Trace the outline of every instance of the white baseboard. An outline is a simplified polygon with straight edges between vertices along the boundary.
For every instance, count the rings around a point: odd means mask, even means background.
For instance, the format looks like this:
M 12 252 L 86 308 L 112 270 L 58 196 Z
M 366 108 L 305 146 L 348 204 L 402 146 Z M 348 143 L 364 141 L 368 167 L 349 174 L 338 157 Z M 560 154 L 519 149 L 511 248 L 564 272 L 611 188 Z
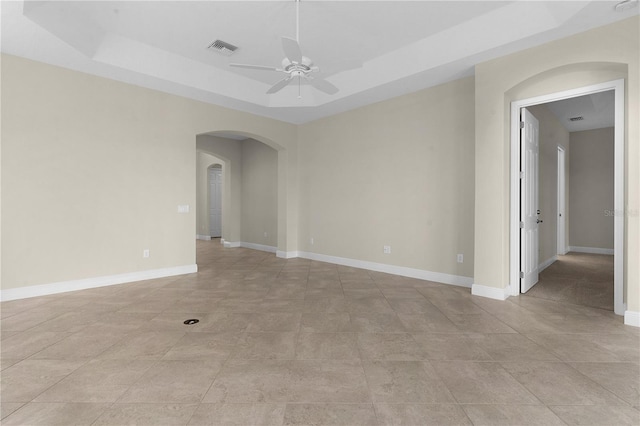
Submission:
M 287 252 L 279 250 L 276 251 L 276 255 L 278 258 L 282 258 L 287 259 L 300 257 L 298 251 L 293 251 Z
M 232 242 L 224 241 L 223 245 L 224 245 L 225 248 L 236 248 L 241 247 L 241 242 Z
M 196 235 L 196 239 L 199 240 L 209 241 L 211 240 L 211 236 L 205 235 Z
M 614 249 L 602 248 L 585 247 L 575 246 L 569 246 L 569 252 L 587 253 L 592 254 L 614 255 Z
M 540 264 L 538 268 L 538 272 L 540 273 L 546 269 L 548 267 L 554 263 L 558 259 L 557 255 L 555 255 L 541 263 Z
M 335 264 L 386 273 L 413 278 L 466 287 L 471 287 L 472 282 L 472 278 L 411 268 L 366 261 L 352 259 L 307 252 L 297 252 L 298 257 Z
M 277 249 L 276 247 L 258 244 L 254 243 L 242 242 L 240 244 L 241 247 L 262 251 L 273 253 L 277 253 Z
M 474 283 L 471 288 L 471 292 L 473 296 L 474 295 L 498 300 L 506 300 L 510 295 L 510 287 L 500 288 L 492 287 L 476 284 Z
M 640 327 L 640 312 L 630 311 L 626 310 L 624 314 L 624 324 L 627 325 L 636 327 Z
M 198 268 L 196 264 L 180 266 L 114 275 L 75 280 L 31 286 L 0 290 L 0 301 L 6 301 L 20 299 L 80 290 L 146 280 L 186 274 L 197 272 Z

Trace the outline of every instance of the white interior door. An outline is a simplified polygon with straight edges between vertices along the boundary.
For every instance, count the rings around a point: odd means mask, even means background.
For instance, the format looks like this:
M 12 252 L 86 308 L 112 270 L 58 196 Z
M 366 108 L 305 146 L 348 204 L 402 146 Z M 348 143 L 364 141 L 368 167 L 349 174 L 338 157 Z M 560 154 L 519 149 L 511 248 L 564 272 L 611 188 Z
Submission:
M 562 147 L 558 146 L 558 155 L 557 159 L 558 163 L 557 174 L 557 248 L 557 254 L 564 255 L 567 253 L 565 237 L 566 235 L 566 192 L 565 194 L 566 186 L 565 179 L 566 175 L 565 162 L 565 152 Z
M 216 238 L 221 237 L 222 225 L 222 170 L 219 168 L 209 168 L 210 204 L 209 214 L 210 224 L 210 236 Z
M 538 204 L 539 195 L 538 190 L 539 146 L 539 121 L 525 108 L 521 109 L 521 164 L 520 197 L 521 204 L 520 211 L 520 247 L 521 293 L 525 293 L 538 282 L 538 273 L 539 259 L 538 242 L 539 236 L 538 227 L 540 222 Z

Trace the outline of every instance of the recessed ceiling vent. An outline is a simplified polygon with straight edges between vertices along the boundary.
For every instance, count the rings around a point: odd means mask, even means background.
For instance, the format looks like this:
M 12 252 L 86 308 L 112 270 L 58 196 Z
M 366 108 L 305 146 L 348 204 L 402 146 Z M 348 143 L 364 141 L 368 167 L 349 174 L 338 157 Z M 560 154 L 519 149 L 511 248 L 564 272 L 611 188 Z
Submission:
M 231 44 L 218 39 L 216 40 L 206 48 L 210 50 L 216 51 L 227 56 L 232 55 L 238 47 Z
M 580 121 L 584 119 L 584 117 L 582 116 L 575 116 L 577 117 L 573 117 L 569 118 L 569 121 L 575 122 L 576 121 Z

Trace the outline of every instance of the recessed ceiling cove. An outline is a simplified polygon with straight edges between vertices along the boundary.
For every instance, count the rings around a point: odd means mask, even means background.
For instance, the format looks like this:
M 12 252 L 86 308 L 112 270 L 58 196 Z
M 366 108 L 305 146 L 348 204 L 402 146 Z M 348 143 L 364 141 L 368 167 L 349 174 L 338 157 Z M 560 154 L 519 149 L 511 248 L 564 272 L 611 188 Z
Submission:
M 2 52 L 85 72 L 293 123 L 302 123 L 473 74 L 474 64 L 638 14 L 638 7 L 617 13 L 612 2 L 599 1 L 299 1 L 299 22 L 296 18 L 296 1 L 26 1 L 2 2 Z M 262 65 L 282 69 L 283 37 L 297 41 L 305 58 L 311 58 L 320 70 L 312 76 L 340 90 L 318 90 L 310 79 L 301 78 L 298 84 L 287 84 L 278 91 L 266 93 L 284 77 L 281 73 L 241 67 L 230 67 L 230 63 Z M 220 54 L 208 48 L 217 39 L 238 48 L 231 55 Z

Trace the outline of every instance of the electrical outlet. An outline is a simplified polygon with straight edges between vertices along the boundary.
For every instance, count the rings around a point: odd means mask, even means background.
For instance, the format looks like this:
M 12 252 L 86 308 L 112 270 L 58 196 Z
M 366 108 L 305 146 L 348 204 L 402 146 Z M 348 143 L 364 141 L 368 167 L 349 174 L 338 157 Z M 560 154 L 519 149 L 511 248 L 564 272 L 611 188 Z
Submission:
M 143 258 L 148 258 L 150 257 L 150 253 L 149 249 L 144 249 L 143 252 Z
M 463 263 L 463 254 L 457 254 L 457 262 L 459 263 Z
M 384 246 L 383 247 L 383 253 L 386 254 L 391 254 L 391 246 L 386 245 Z
M 310 239 L 310 244 L 313 245 L 314 245 L 314 239 L 312 236 Z

